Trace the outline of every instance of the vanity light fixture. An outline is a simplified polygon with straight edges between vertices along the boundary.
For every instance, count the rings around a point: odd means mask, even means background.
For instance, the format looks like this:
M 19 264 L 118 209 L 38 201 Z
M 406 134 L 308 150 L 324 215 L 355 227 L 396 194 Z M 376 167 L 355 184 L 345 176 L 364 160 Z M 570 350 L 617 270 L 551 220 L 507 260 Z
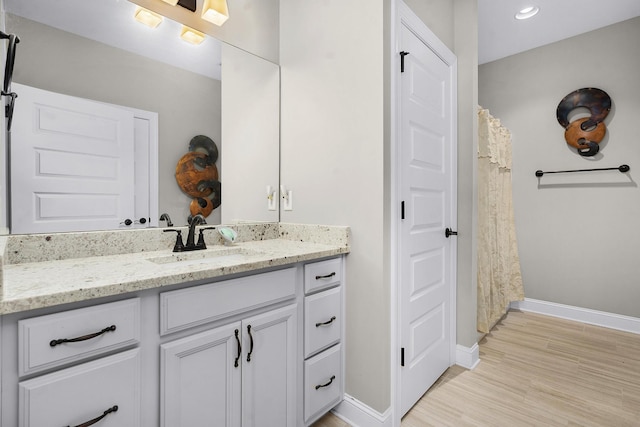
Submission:
M 137 21 L 152 28 L 156 28 L 163 20 L 162 16 L 156 13 L 138 6 L 135 12 L 134 17 Z
M 541 9 L 537 6 L 530 6 L 520 10 L 519 12 L 515 14 L 515 19 L 519 20 L 523 20 L 528 19 L 536 15 L 540 10 Z
M 187 26 L 183 25 L 180 37 L 187 42 L 192 44 L 197 45 L 201 44 L 205 39 L 205 35 L 201 32 Z
M 229 17 L 228 6 L 226 0 L 205 0 L 204 3 L 201 18 L 206 20 L 216 25 L 221 26 L 224 24 Z

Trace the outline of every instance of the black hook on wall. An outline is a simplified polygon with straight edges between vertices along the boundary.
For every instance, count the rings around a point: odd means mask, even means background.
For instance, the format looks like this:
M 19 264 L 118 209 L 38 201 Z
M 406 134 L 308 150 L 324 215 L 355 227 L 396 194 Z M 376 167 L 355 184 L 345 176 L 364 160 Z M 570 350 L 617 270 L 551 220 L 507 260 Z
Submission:
M 0 31 L 0 39 L 5 39 L 9 40 L 7 51 L 7 55 L 5 64 L 4 79 L 1 95 L 11 97 L 8 103 L 5 107 L 5 117 L 8 119 L 7 124 L 7 131 L 11 131 L 11 127 L 15 100 L 18 96 L 16 93 L 11 91 L 11 85 L 15 60 L 16 46 L 20 41 L 19 37 L 14 34 L 7 34 Z

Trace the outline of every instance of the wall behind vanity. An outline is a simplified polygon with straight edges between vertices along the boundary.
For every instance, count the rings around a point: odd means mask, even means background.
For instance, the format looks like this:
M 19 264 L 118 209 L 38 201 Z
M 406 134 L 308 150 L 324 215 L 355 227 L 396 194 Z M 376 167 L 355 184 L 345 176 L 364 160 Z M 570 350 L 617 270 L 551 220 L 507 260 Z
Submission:
M 281 181 L 293 194 L 293 211 L 281 211 L 282 222 L 294 222 L 350 225 L 352 232 L 351 251 L 346 260 L 346 392 L 385 417 L 392 406 L 394 379 L 390 357 L 394 347 L 390 300 L 395 282 L 391 270 L 391 245 L 394 231 L 391 227 L 390 127 L 389 70 L 393 62 L 390 29 L 393 1 L 374 2 L 363 0 L 346 2 L 328 1 L 321 3 L 281 0 L 280 61 L 282 78 L 281 151 Z M 473 239 L 474 188 L 475 128 L 477 41 L 475 0 L 453 1 L 443 0 L 423 2 L 414 0 L 409 3 L 435 33 L 459 57 L 459 148 L 458 209 L 461 234 L 458 241 L 458 342 L 470 347 L 476 341 L 475 320 L 476 300 Z

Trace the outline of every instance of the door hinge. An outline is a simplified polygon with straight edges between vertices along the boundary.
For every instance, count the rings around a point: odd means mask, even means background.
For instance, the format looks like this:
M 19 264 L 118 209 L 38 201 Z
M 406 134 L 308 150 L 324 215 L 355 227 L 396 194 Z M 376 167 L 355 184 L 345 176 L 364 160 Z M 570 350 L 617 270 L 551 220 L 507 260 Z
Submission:
M 409 52 L 403 51 L 400 52 L 401 60 L 401 73 L 404 72 L 404 59 L 406 55 L 409 55 Z
M 401 348 L 401 357 L 400 364 L 401 362 L 401 367 L 404 367 L 404 357 L 405 349 L 403 348 Z
M 405 218 L 405 203 L 403 200 L 401 203 L 401 219 L 404 220 Z

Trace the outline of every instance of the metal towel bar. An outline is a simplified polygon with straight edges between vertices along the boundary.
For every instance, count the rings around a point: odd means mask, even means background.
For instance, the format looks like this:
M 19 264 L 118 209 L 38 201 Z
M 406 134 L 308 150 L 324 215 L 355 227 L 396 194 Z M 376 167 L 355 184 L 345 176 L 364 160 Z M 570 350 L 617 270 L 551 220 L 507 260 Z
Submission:
M 545 174 L 558 173 L 565 173 L 582 172 L 597 171 L 614 170 L 618 170 L 622 173 L 628 172 L 630 169 L 629 165 L 624 164 L 617 167 L 604 168 L 582 169 L 574 170 L 552 171 L 547 171 L 537 170 L 535 173 L 536 177 L 541 177 Z

